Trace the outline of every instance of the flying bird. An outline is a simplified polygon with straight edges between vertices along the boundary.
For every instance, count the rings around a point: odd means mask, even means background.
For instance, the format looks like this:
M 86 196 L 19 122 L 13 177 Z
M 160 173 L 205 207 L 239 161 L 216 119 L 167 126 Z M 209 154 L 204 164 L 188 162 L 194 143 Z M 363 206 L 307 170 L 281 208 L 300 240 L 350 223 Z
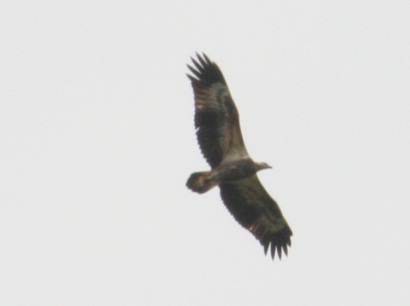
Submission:
M 265 162 L 254 162 L 248 153 L 242 137 L 238 111 L 232 98 L 223 75 L 219 67 L 206 56 L 197 54 L 197 59 L 192 58 L 193 66 L 187 65 L 192 74 L 187 74 L 193 87 L 195 104 L 195 123 L 197 140 L 203 155 L 210 166 L 212 170 L 192 173 L 186 184 L 188 188 L 195 192 L 202 194 L 214 187 L 219 186 L 221 197 L 225 205 L 238 223 L 248 230 L 261 242 L 266 255 L 269 249 L 273 260 L 276 252 L 281 259 L 282 251 L 287 255 L 288 248 L 291 244 L 292 231 L 284 218 L 278 205 L 270 196 L 262 185 L 257 176 L 257 171 L 272 168 Z

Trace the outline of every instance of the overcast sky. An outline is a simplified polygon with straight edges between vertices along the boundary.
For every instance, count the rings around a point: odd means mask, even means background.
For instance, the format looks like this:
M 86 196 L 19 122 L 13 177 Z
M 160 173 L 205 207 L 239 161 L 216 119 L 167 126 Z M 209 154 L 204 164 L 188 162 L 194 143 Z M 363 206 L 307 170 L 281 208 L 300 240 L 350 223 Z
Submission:
M 410 263 L 410 3 L 406 1 L 131 1 L 3 1 L 0 16 L 0 180 L 0 305 L 99 305 L 410 305 Z M 241 115 L 242 132 L 249 152 L 255 160 L 268 162 L 274 168 L 258 174 L 265 187 L 280 206 L 294 233 L 289 256 L 272 262 L 256 239 L 236 222 L 223 205 L 217 188 L 201 196 L 186 189 L 185 182 L 191 172 L 209 169 L 196 144 L 193 122 L 193 95 L 185 67 L 196 51 L 205 53 L 221 67 Z

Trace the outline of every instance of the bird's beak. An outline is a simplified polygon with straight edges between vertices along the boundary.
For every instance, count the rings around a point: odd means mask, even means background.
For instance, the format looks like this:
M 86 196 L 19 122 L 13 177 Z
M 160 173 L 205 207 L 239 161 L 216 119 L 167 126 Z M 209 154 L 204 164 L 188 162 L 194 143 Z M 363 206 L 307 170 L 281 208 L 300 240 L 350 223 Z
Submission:
M 272 169 L 272 166 L 268 165 L 270 164 L 265 163 L 261 163 L 260 165 L 260 169 Z

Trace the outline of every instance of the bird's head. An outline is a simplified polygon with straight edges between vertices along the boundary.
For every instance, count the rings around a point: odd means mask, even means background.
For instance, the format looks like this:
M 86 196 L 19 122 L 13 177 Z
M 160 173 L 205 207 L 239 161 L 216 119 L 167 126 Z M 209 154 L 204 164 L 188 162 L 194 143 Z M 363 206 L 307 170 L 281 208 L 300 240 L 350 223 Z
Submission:
M 257 167 L 257 171 L 265 169 L 271 169 L 272 167 L 268 164 L 264 162 L 258 162 L 260 163 L 256 163 Z

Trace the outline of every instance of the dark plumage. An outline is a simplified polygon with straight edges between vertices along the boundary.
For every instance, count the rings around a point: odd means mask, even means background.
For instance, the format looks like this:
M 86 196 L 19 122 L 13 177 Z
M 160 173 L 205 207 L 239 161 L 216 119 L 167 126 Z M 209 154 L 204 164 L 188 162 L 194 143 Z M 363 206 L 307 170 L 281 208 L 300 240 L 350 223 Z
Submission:
M 215 186 L 219 186 L 222 199 L 224 203 L 237 222 L 250 231 L 260 242 L 263 246 L 266 255 L 270 245 L 270 251 L 273 259 L 276 253 L 281 259 L 282 251 L 287 255 L 287 250 L 291 243 L 292 232 L 275 201 L 271 198 L 262 185 L 257 176 L 256 171 L 272 167 L 265 163 L 257 163 L 252 160 L 247 151 L 241 133 L 238 111 L 230 94 L 227 84 L 219 67 L 204 54 L 202 56 L 197 54 L 197 59 L 192 59 L 193 66 L 188 66 L 193 75 L 187 75 L 191 81 L 195 98 L 195 124 L 197 137 L 200 148 L 205 158 L 211 167 L 210 171 L 192 173 L 187 182 L 187 187 L 196 192 L 203 193 Z

